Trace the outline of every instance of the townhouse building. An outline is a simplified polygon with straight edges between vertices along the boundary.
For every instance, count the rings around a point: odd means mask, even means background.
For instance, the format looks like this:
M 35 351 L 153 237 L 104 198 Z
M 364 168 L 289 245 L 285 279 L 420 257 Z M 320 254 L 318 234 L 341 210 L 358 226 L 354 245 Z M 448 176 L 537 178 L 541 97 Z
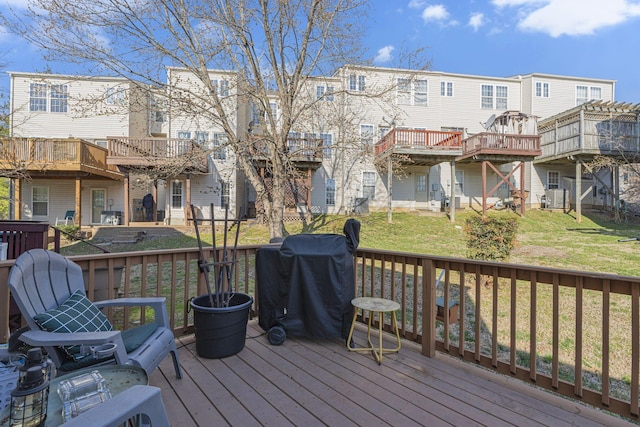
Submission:
M 309 77 L 299 101 L 307 106 L 288 138 L 289 150 L 300 177 L 293 185 L 286 204 L 293 218 L 302 213 L 350 213 L 360 210 L 404 209 L 408 210 L 501 205 L 515 195 L 526 197 L 525 204 L 539 206 L 547 190 L 566 187 L 575 192 L 577 179 L 581 193 L 590 195 L 585 204 L 604 205 L 611 202 L 612 192 L 592 191 L 595 180 L 600 187 L 614 183 L 610 170 L 592 174 L 577 168 L 572 156 L 556 149 L 553 156 L 543 155 L 537 124 L 587 103 L 603 106 L 615 105 L 615 81 L 535 73 L 508 77 L 477 76 L 452 73 L 345 65 L 330 76 Z M 213 89 L 223 100 L 223 113 L 236 138 L 249 140 L 264 131 L 268 116 L 264 108 L 253 104 L 239 89 L 235 72 L 209 69 L 210 87 L 206 87 L 186 69 L 167 68 L 167 89 L 162 91 L 117 78 L 11 72 L 11 136 L 33 152 L 35 146 L 49 153 L 49 160 L 33 162 L 30 180 L 14 180 L 14 218 L 54 221 L 68 210 L 75 209 L 79 224 L 88 225 L 104 223 L 105 213 L 118 215 L 121 225 L 142 220 L 141 198 L 151 192 L 158 209 L 153 219 L 170 224 L 185 224 L 190 216 L 189 205 L 194 204 L 202 216 L 209 217 L 211 205 L 219 216 L 226 205 L 234 216 L 260 216 L 260 200 L 239 167 L 235 153 L 226 146 L 227 133 L 218 112 L 196 108 L 199 102 L 185 103 L 181 96 L 197 97 Z M 191 152 L 199 147 L 209 150 L 206 162 L 162 179 L 147 180 L 139 171 L 159 165 L 160 159 Z M 280 113 L 276 96 L 268 108 L 277 122 Z M 268 166 L 257 151 L 253 161 L 268 174 Z M 626 130 L 637 135 L 637 126 Z M 547 143 L 556 144 L 558 140 L 546 138 Z M 66 156 L 62 162 L 56 155 L 62 153 Z M 81 157 L 89 149 L 93 154 Z

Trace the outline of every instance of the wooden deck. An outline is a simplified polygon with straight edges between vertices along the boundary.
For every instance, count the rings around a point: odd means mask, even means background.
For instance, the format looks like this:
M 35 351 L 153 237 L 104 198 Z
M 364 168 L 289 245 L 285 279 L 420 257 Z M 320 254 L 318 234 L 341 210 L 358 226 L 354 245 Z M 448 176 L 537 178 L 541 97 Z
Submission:
M 379 367 L 371 355 L 347 351 L 342 340 L 312 340 L 290 337 L 280 346 L 271 346 L 255 321 L 251 320 L 245 349 L 237 355 L 223 359 L 206 359 L 197 357 L 193 335 L 179 339 L 179 349 L 183 375 L 183 380 L 176 380 L 170 358 L 166 358 L 160 368 L 151 375 L 150 384 L 161 388 L 163 398 L 172 426 L 201 426 L 220 425 L 251 426 L 255 425 L 294 426 L 328 425 L 337 426 L 364 425 L 368 426 L 385 425 L 399 426 L 420 425 L 438 426 L 443 425 L 468 426 L 474 425 L 559 426 L 569 425 L 590 426 L 612 426 L 633 424 L 570 400 L 440 354 L 434 359 L 423 357 L 415 344 L 404 342 L 399 354 L 386 355 Z M 364 334 L 359 330 L 356 343 L 362 343 Z

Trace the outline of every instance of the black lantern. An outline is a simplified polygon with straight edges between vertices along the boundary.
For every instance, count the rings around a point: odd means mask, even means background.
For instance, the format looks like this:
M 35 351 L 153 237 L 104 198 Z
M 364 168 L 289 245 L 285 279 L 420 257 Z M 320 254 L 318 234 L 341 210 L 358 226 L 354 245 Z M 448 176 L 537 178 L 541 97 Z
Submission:
M 20 378 L 16 388 L 11 393 L 11 401 L 10 426 L 37 427 L 44 426 L 47 414 L 48 395 L 49 387 L 49 378 L 45 373 L 41 366 L 36 365 L 28 368 Z

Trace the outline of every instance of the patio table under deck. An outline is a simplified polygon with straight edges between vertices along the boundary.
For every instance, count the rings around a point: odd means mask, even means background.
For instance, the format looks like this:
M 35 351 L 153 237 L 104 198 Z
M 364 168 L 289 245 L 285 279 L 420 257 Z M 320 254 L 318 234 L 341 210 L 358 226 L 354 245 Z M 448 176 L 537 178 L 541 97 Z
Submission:
M 179 338 L 178 344 L 184 379 L 176 380 L 170 357 L 150 376 L 150 384 L 161 388 L 163 398 L 172 426 L 200 426 L 223 425 L 245 426 L 262 425 L 287 426 L 316 426 L 385 425 L 398 426 L 421 425 L 436 426 L 445 425 L 466 426 L 539 425 L 620 426 L 633 424 L 582 404 L 533 387 L 516 380 L 476 367 L 438 352 L 437 358 L 425 358 L 414 343 L 403 341 L 401 352 L 387 356 L 381 367 L 370 354 L 348 352 L 342 340 L 312 340 L 290 337 L 280 346 L 270 346 L 255 320 L 249 321 L 246 348 L 237 355 L 222 359 L 197 358 L 194 335 Z M 356 327 L 356 340 L 366 340 L 366 327 Z

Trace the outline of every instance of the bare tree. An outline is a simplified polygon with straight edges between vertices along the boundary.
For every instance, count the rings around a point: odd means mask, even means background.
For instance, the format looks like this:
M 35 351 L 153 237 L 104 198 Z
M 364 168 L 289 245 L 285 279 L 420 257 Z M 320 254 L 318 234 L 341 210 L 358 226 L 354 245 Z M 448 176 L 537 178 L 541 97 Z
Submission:
M 345 64 L 363 64 L 360 39 L 367 14 L 367 0 L 209 0 L 205 1 L 163 0 L 94 0 L 88 3 L 69 0 L 30 0 L 28 10 L 16 10 L 4 17 L 4 25 L 45 51 L 48 59 L 83 63 L 94 73 L 109 73 L 128 78 L 165 96 L 171 86 L 170 107 L 184 114 L 205 118 L 223 130 L 227 138 L 226 146 L 234 153 L 238 165 L 253 187 L 263 206 L 271 237 L 281 237 L 284 229 L 283 217 L 286 187 L 296 178 L 295 153 L 288 149 L 288 134 L 312 123 L 319 106 L 316 98 L 308 96 L 309 87 L 320 79 L 345 78 L 335 73 Z M 236 115 L 229 113 L 229 100 L 215 86 L 210 77 L 210 70 L 227 70 L 233 73 L 230 90 L 236 98 L 257 109 L 264 119 L 260 132 L 236 122 Z M 355 117 L 344 117 L 344 109 L 324 124 L 341 123 L 340 143 L 348 142 L 352 151 L 358 141 L 355 130 L 343 128 Z M 366 95 L 372 102 L 384 104 L 384 94 L 390 94 L 394 84 L 368 87 Z M 182 84 L 166 76 L 166 66 L 185 69 L 195 84 Z M 269 183 L 253 160 L 257 149 L 267 157 Z M 419 69 L 425 67 L 412 60 L 412 68 Z M 277 114 L 270 108 L 271 102 L 277 105 Z

